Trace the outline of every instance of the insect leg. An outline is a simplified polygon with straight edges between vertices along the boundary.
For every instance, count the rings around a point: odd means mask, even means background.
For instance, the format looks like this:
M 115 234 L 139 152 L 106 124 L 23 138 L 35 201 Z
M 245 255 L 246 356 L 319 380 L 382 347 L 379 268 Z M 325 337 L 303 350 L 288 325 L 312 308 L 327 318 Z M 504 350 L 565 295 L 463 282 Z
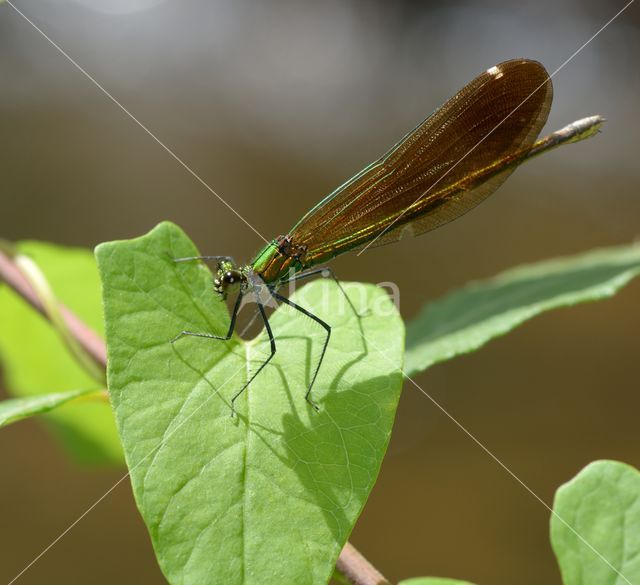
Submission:
M 238 294 L 232 313 L 229 328 L 227 334 L 224 336 L 220 336 L 208 333 L 203 333 L 188 331 L 184 330 L 171 340 L 172 344 L 182 337 L 187 336 L 200 337 L 209 339 L 224 340 L 229 340 L 232 336 L 243 296 L 243 292 L 241 290 Z
M 230 256 L 192 256 L 190 257 L 171 258 L 176 262 L 183 262 L 199 260 L 212 261 L 217 261 L 219 262 L 225 260 L 229 261 L 235 264 L 234 259 Z
M 234 416 L 235 412 L 235 401 L 247 388 L 250 384 L 269 362 L 272 359 L 276 352 L 276 345 L 272 330 L 265 312 L 264 307 L 260 300 L 256 297 L 256 302 L 267 332 L 269 337 L 270 345 L 270 355 L 253 374 L 240 390 L 231 398 L 231 415 Z
M 279 301 L 288 305 L 313 320 L 325 329 L 326 333 L 326 337 L 324 342 L 319 360 L 305 395 L 305 400 L 317 411 L 319 411 L 319 407 L 312 401 L 310 394 L 325 356 L 325 355 L 331 335 L 331 326 L 314 314 L 274 291 L 272 291 L 273 296 Z

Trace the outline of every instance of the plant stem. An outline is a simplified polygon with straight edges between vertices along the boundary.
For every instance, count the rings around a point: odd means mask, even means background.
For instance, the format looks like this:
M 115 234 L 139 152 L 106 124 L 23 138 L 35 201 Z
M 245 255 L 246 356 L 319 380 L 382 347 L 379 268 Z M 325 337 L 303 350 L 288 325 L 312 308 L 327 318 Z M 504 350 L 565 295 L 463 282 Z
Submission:
M 342 551 L 336 564 L 336 569 L 346 577 L 349 582 L 355 585 L 389 585 L 389 581 L 354 547 L 351 543 L 347 542 Z
M 341 552 L 335 568 L 346 577 L 349 582 L 355 585 L 389 585 L 389 581 L 384 578 L 374 566 L 348 542 Z M 71 311 L 60 303 L 59 311 L 64 321 L 68 331 L 82 348 L 102 369 L 106 369 L 107 359 L 106 348 L 103 340 Z M 49 320 L 49 315 L 38 295 L 11 256 L 0 249 L 0 282 L 4 281 L 9 286 L 43 316 Z
M 69 332 L 84 350 L 103 370 L 106 366 L 106 353 L 104 341 L 72 312 L 60 303 L 59 310 Z M 46 308 L 33 288 L 13 259 L 0 249 L 0 281 L 3 281 L 47 319 L 49 318 Z
M 21 254 L 17 254 L 12 257 L 15 265 L 27 280 L 42 305 L 48 319 L 56 332 L 62 340 L 67 349 L 77 363 L 96 381 L 102 384 L 106 383 L 104 367 L 97 364 L 83 349 L 69 330 L 60 310 L 60 303 L 39 266 L 28 256 Z

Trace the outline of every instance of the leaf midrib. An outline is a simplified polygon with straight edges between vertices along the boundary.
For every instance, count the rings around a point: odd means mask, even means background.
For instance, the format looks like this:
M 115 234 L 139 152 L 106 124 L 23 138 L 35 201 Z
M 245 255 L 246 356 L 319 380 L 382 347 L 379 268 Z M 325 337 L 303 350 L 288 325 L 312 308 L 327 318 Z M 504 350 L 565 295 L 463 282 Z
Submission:
M 241 554 L 242 563 L 241 570 L 241 582 L 245 583 L 246 546 L 246 496 L 247 490 L 246 490 L 248 470 L 247 463 L 247 445 L 249 434 L 250 414 L 251 416 L 250 403 L 250 393 L 248 393 L 246 401 L 246 412 L 245 435 L 243 446 L 242 464 L 243 468 L 241 485 L 242 493 L 241 497 L 242 513 L 241 540 L 241 545 L 242 549 Z M 250 354 L 253 343 L 242 342 L 245 348 L 245 366 L 246 380 L 244 383 L 250 379 Z M 255 339 L 262 336 L 260 333 Z M 249 390 L 245 388 L 245 393 Z

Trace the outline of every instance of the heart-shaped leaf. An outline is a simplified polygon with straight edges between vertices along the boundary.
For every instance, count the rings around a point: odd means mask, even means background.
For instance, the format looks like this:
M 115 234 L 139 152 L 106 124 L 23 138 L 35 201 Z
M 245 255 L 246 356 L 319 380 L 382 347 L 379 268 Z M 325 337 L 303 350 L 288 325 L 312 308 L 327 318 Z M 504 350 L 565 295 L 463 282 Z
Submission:
M 560 566 L 564 585 L 632 585 L 640 583 L 640 473 L 631 466 L 613 461 L 597 461 L 587 466 L 573 479 L 557 491 L 554 504 L 554 513 L 551 520 L 551 542 Z
M 214 295 L 209 269 L 198 263 L 175 263 L 172 258 L 198 255 L 194 246 L 176 226 L 164 222 L 143 238 L 100 245 L 96 253 L 102 278 L 108 353 L 108 383 L 137 503 L 148 527 L 162 569 L 171 583 L 185 585 L 275 583 L 315 584 L 328 582 L 339 554 L 375 482 L 390 435 L 400 390 L 404 332 L 401 320 L 387 296 L 374 286 L 346 285 L 349 296 L 363 316 L 360 320 L 350 311 L 335 283 L 320 280 L 304 287 L 292 298 L 333 326 L 327 354 L 314 389 L 314 399 L 321 407 L 317 414 L 303 399 L 325 335 L 312 320 L 289 308 L 281 307 L 270 317 L 278 353 L 236 403 L 238 417 L 230 417 L 230 399 L 270 353 L 265 333 L 247 344 L 235 336 L 228 342 L 188 337 L 169 343 L 180 330 L 224 334 L 230 321 L 226 306 Z

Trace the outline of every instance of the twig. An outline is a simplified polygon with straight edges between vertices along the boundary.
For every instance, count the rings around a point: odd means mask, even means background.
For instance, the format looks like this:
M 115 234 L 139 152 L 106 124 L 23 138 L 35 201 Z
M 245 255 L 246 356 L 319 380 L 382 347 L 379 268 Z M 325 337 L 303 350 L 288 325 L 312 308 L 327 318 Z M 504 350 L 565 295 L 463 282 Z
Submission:
M 59 309 L 69 331 L 84 350 L 96 363 L 104 369 L 107 362 L 105 345 L 103 340 L 71 311 L 61 304 Z M 11 257 L 0 249 L 0 281 L 4 281 L 8 285 L 42 315 L 48 319 L 48 315 L 43 304 L 27 279 Z
M 345 576 L 353 585 L 389 585 L 388 581 L 348 542 L 341 552 L 336 565 L 337 570 Z M 71 311 L 61 304 L 59 309 L 69 331 L 78 343 L 99 366 L 106 369 L 107 357 L 105 344 L 102 339 Z M 4 281 L 9 286 L 43 316 L 49 318 L 45 308 L 30 283 L 10 256 L 0 249 L 0 282 Z
M 348 581 L 356 585 L 389 585 L 389 581 L 354 547 L 351 543 L 347 542 L 342 551 L 336 564 L 336 569 L 346 577 Z

